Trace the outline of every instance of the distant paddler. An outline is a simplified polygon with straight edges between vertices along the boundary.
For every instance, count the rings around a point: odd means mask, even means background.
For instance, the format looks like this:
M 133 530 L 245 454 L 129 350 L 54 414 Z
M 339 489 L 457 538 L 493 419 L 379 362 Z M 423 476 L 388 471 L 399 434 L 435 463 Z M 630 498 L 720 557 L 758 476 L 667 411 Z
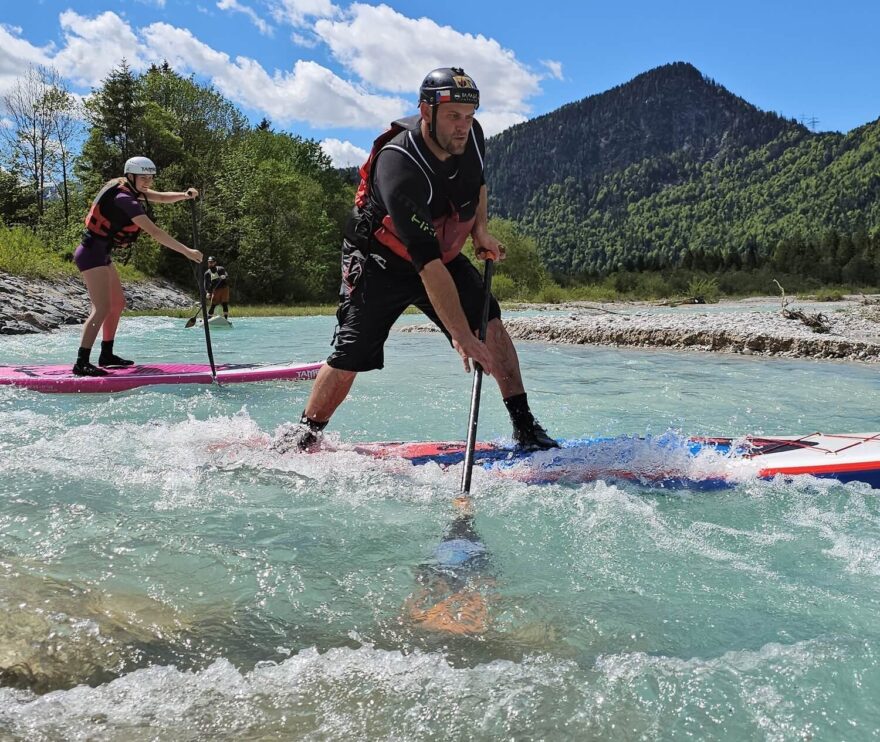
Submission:
M 86 218 L 86 231 L 74 254 L 74 261 L 81 273 L 93 307 L 83 329 L 79 351 L 72 373 L 78 376 L 103 376 L 108 373 L 102 368 L 118 368 L 133 365 L 133 361 L 122 358 L 115 354 L 113 346 L 120 317 L 126 305 L 121 281 L 111 258 L 113 249 L 130 249 L 142 230 L 162 245 L 180 253 L 194 262 L 201 263 L 202 253 L 186 246 L 169 235 L 152 221 L 149 210 L 149 203 L 171 203 L 198 198 L 198 191 L 192 187 L 183 192 L 162 192 L 150 190 L 157 171 L 155 164 L 147 157 L 132 157 L 125 164 L 123 177 L 107 182 L 94 200 Z M 101 351 L 97 367 L 90 362 L 91 350 L 100 329 L 102 333 Z
M 211 256 L 207 260 L 208 267 L 205 273 L 205 290 L 211 303 L 208 313 L 209 320 L 212 317 L 217 306 L 222 304 L 223 317 L 228 320 L 230 291 L 228 283 L 228 274 L 226 268 L 218 263 L 215 257 Z

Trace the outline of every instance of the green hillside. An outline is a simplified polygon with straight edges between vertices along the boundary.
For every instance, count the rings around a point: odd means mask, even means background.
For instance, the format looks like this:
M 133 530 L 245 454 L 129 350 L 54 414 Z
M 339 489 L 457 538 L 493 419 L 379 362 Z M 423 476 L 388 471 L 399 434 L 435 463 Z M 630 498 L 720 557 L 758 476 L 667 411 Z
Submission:
M 757 109 L 700 74 L 692 65 L 677 63 L 652 70 L 623 85 L 502 132 L 489 140 L 489 185 L 494 210 L 517 222 L 535 239 L 544 262 L 554 275 L 600 274 L 623 270 L 760 265 L 779 257 L 779 242 L 786 239 L 799 244 L 857 242 L 843 257 L 880 268 L 876 246 L 868 237 L 880 227 L 880 120 L 844 135 L 835 133 L 814 134 L 797 123 Z

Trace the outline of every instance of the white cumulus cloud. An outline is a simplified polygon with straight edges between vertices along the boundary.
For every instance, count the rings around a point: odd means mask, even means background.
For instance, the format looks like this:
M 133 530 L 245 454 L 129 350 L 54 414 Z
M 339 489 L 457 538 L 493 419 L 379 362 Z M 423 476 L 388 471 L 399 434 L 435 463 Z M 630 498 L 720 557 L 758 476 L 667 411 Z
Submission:
M 52 59 L 52 64 L 69 79 L 78 84 L 96 86 L 124 58 L 132 69 L 141 71 L 147 64 L 139 40 L 127 22 L 110 10 L 91 18 L 83 17 L 70 9 L 61 14 L 60 21 L 66 44 Z
M 0 24 L 0 96 L 8 94 L 15 84 L 17 78 L 26 72 L 28 67 L 34 65 L 46 65 L 50 64 L 51 47 L 40 48 L 31 44 L 21 37 L 21 29 Z
M 285 22 L 297 27 L 305 25 L 309 18 L 329 18 L 336 17 L 340 12 L 338 7 L 328 0 L 277 0 L 272 7 L 273 17 L 279 22 Z
M 541 60 L 541 64 L 547 68 L 549 72 L 549 76 L 559 80 L 563 80 L 562 63 L 558 61 L 550 60 Z
M 216 6 L 221 10 L 226 10 L 243 14 L 252 22 L 263 35 L 271 36 L 273 32 L 272 26 L 257 14 L 253 8 L 244 5 L 235 0 L 218 0 Z
M 368 156 L 368 151 L 354 145 L 350 142 L 341 140 L 334 138 L 326 138 L 319 143 L 323 150 L 331 159 L 334 167 L 349 167 L 354 166 L 358 167 L 364 163 Z
M 145 28 L 142 35 L 155 59 L 167 59 L 175 69 L 191 71 L 208 78 L 226 96 L 238 103 L 265 114 L 277 121 L 289 123 L 295 121 L 306 122 L 314 126 L 380 128 L 406 111 L 406 103 L 397 98 L 373 94 L 342 78 L 315 62 L 298 60 L 291 71 L 270 73 L 255 60 L 241 56 L 231 59 L 226 53 L 217 51 L 197 39 L 187 30 L 174 27 L 164 23 L 156 23 Z
M 493 39 L 461 32 L 427 18 L 410 18 L 385 5 L 356 2 L 343 11 L 329 0 L 262 0 L 277 22 L 294 26 L 291 39 L 303 49 L 316 44 L 325 45 L 343 71 L 337 73 L 316 61 L 293 57 L 290 69 L 268 69 L 251 56 L 233 56 L 198 39 L 191 31 L 162 21 L 138 29 L 112 10 L 89 17 L 68 9 L 59 15 L 62 43 L 39 47 L 28 42 L 18 28 L 0 24 L 0 95 L 7 91 L 30 64 L 53 66 L 77 87 L 96 87 L 124 58 L 134 71 L 143 71 L 150 64 L 167 60 L 176 70 L 209 80 L 233 103 L 285 125 L 300 121 L 316 128 L 383 130 L 390 121 L 415 111 L 419 84 L 427 72 L 436 67 L 461 66 L 474 78 L 481 90 L 480 121 L 488 136 L 527 119 L 530 112 L 529 100 L 540 91 L 540 80 L 562 75 L 561 63 L 541 61 L 550 73 L 536 74 Z M 242 0 L 215 0 L 212 8 L 244 14 L 267 34 L 273 28 Z M 326 139 L 326 147 L 336 163 L 363 159 L 366 153 L 341 140 Z
M 480 119 L 489 134 L 499 131 L 495 126 L 523 120 L 531 110 L 527 100 L 540 91 L 540 77 L 517 60 L 513 52 L 503 48 L 495 39 L 460 32 L 449 26 L 442 26 L 428 18 L 412 19 L 385 5 L 354 3 L 340 19 L 319 19 L 315 24 L 315 32 L 326 43 L 337 60 L 361 78 L 365 84 L 383 90 L 408 94 L 412 111 L 415 107 L 418 87 L 427 72 L 436 67 L 459 66 L 472 76 L 480 89 L 481 101 Z

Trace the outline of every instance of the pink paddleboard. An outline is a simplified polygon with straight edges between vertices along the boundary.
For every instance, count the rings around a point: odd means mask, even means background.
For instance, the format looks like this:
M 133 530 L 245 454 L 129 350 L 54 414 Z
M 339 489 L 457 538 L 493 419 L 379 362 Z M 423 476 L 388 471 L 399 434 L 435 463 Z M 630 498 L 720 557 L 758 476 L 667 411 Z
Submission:
M 70 365 L 60 366 L 42 366 L 34 365 L 0 366 L 0 385 L 14 385 L 42 392 L 67 393 L 107 393 L 124 391 L 143 386 L 166 384 L 211 384 L 212 378 L 210 366 L 206 364 L 144 364 L 121 369 L 107 369 L 109 375 L 101 377 L 79 377 L 72 374 Z M 217 381 L 222 384 L 282 380 L 296 381 L 314 379 L 323 363 L 278 365 L 226 364 L 217 365 Z

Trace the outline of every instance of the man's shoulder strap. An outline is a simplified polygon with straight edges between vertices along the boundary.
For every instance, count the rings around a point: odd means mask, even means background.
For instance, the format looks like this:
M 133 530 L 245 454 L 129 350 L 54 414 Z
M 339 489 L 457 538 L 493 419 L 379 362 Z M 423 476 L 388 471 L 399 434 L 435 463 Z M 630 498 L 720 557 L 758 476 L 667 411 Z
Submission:
M 401 133 L 405 131 L 418 131 L 420 117 L 416 115 L 393 121 L 387 129 L 375 139 L 367 159 L 359 169 L 360 182 L 355 199 L 356 206 L 362 208 L 367 205 L 371 186 L 371 174 L 376 157 L 382 149 Z

